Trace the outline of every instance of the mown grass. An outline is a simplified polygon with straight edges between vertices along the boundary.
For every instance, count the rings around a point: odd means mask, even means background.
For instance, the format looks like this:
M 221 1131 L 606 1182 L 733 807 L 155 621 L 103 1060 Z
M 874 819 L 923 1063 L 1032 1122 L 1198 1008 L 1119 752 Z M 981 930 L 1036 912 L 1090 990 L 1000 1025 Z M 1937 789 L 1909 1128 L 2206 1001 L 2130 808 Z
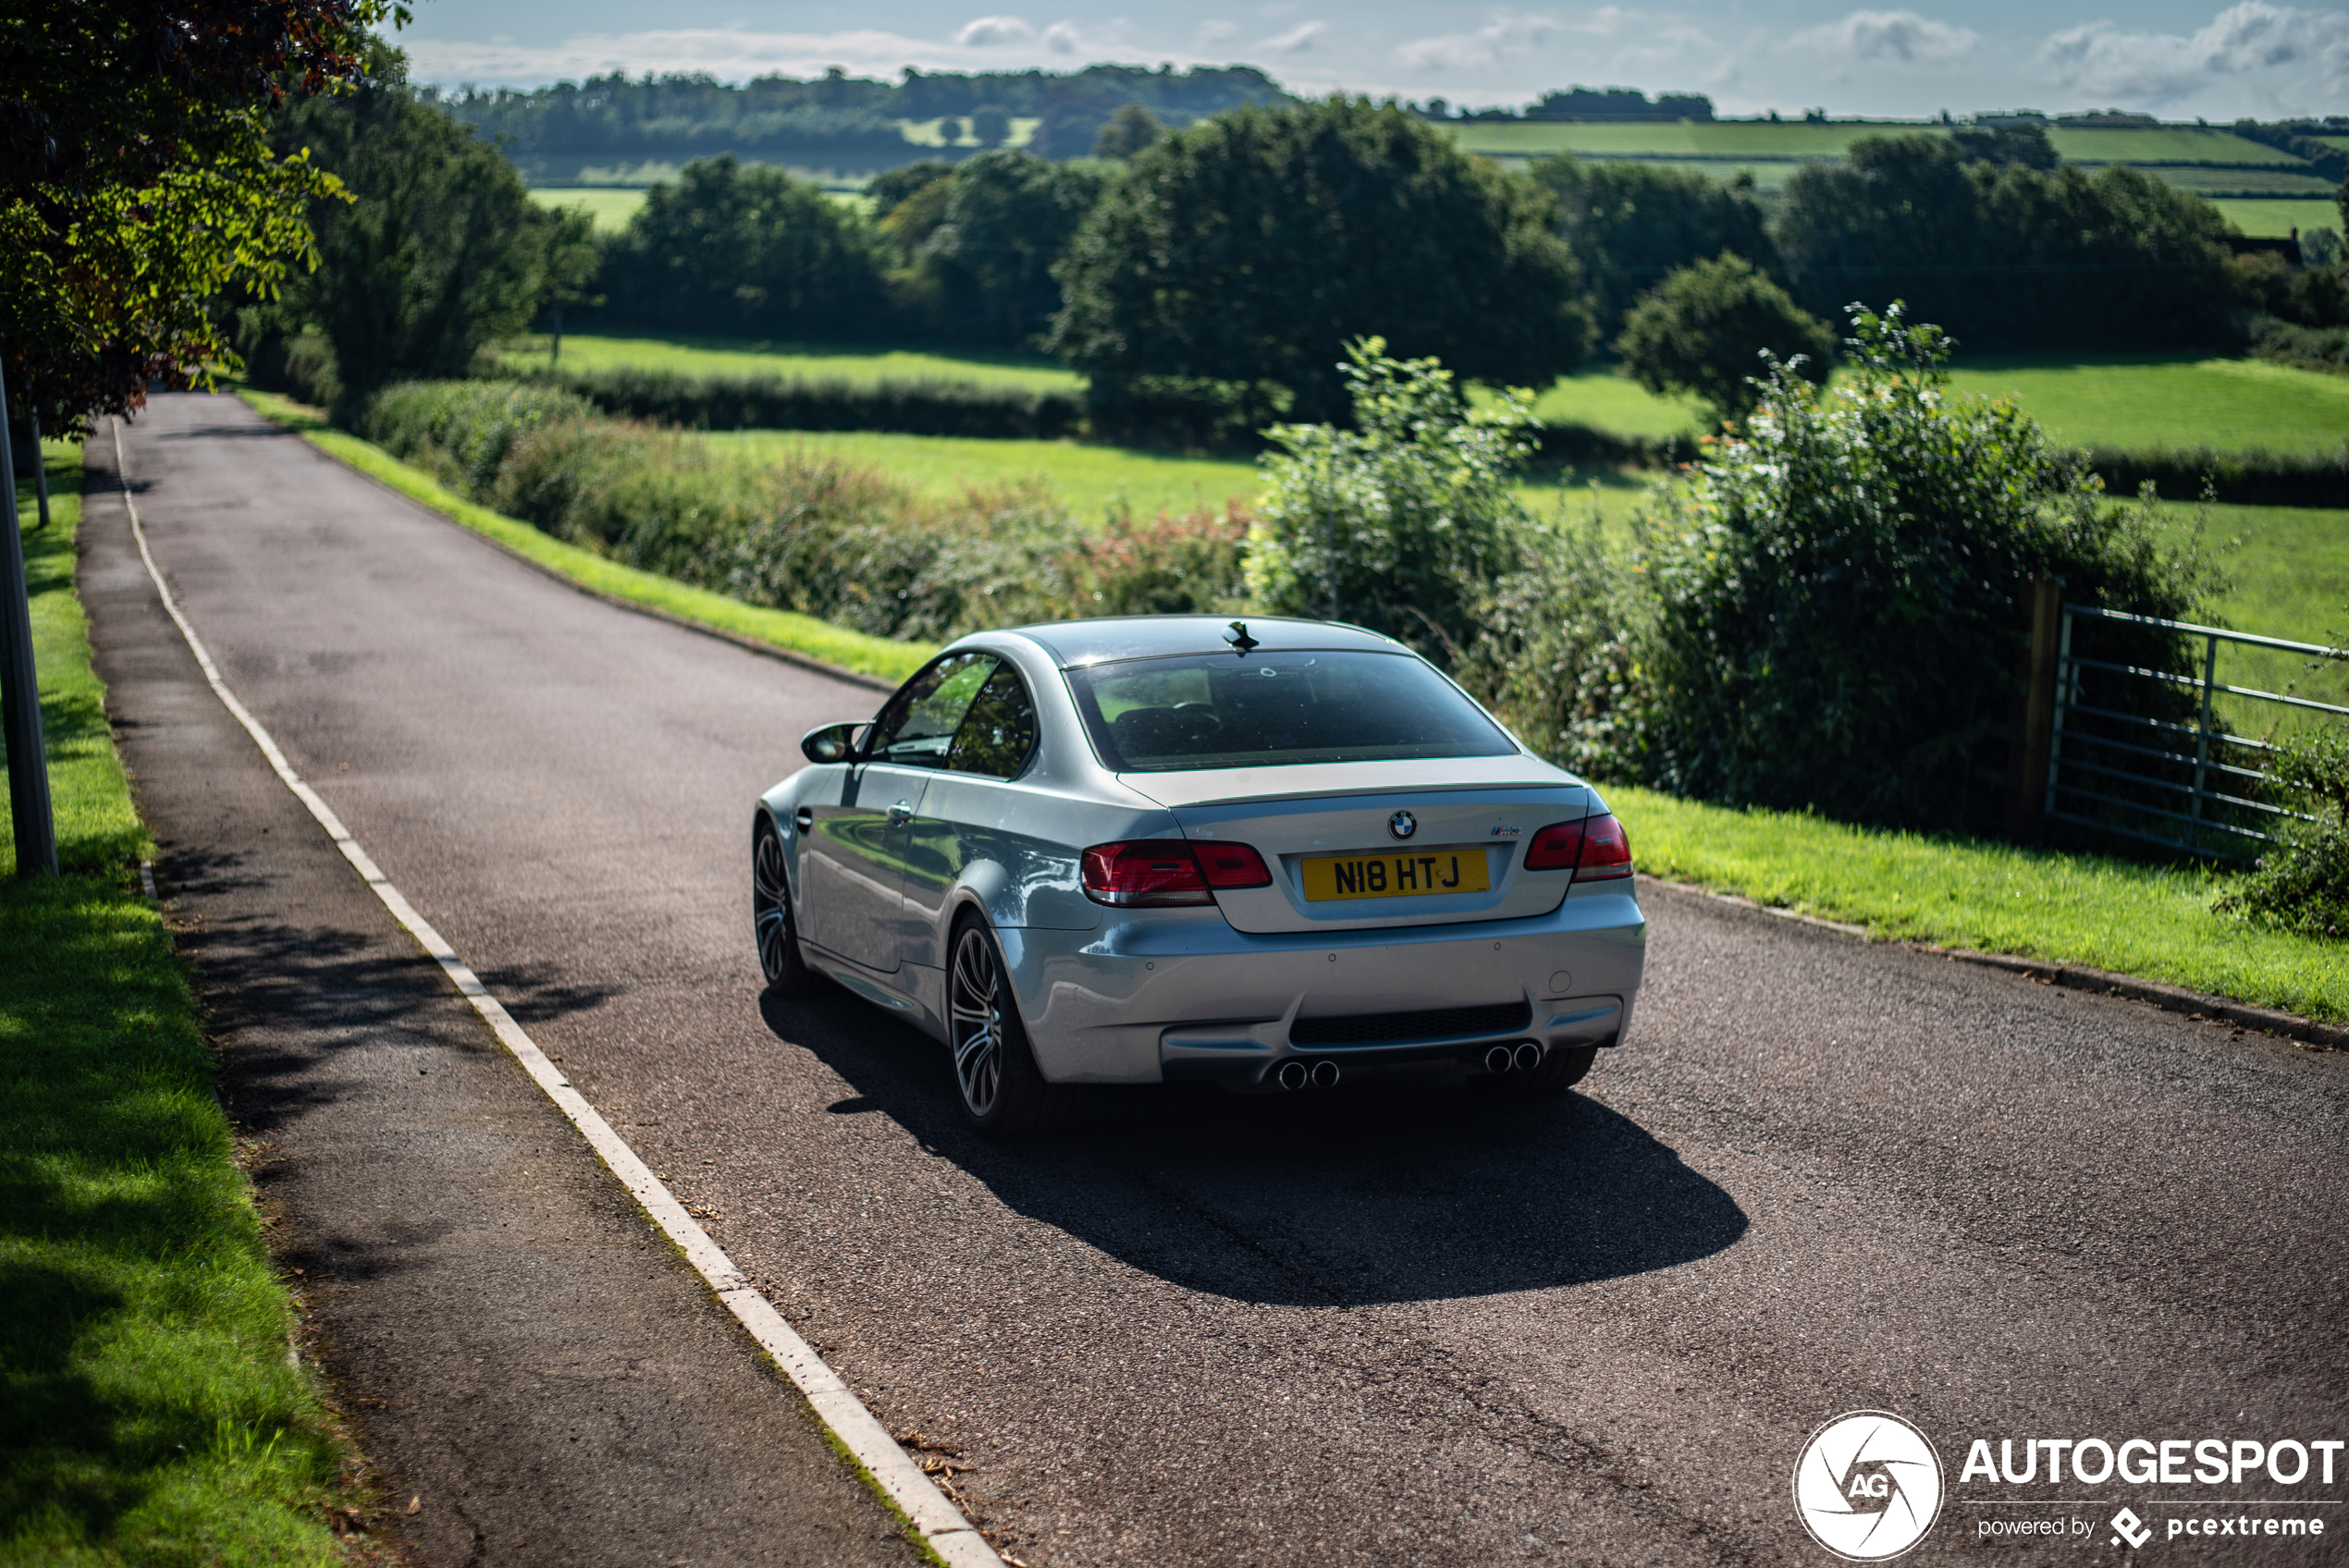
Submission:
M 647 193 L 642 189 L 618 189 L 604 187 L 535 187 L 530 193 L 533 202 L 543 207 L 571 207 L 587 210 L 598 233 L 613 233 L 624 228 L 636 211 L 643 206 Z
M 2048 960 L 2134 974 L 2327 1020 L 2349 1019 L 2349 946 L 2255 929 L 2213 913 L 2210 905 L 2229 883 L 2228 873 L 2084 854 L 1865 829 L 1802 815 L 1728 810 L 1624 786 L 1603 792 L 1627 825 L 1641 870 L 1866 928 L 1872 937 Z
M 561 363 L 565 369 L 586 371 L 623 368 L 666 371 L 695 377 L 760 375 L 870 384 L 882 381 L 951 381 L 1042 391 L 1081 392 L 1085 378 L 1040 356 L 876 349 L 686 336 L 668 337 L 567 333 L 562 340 Z M 527 372 L 546 365 L 549 340 L 541 335 L 519 340 L 506 355 L 508 365 Z
M 2123 447 L 2179 447 L 2296 451 L 2335 447 L 2349 439 L 2349 379 L 2253 360 L 2182 355 L 2047 356 L 1962 356 L 1949 366 L 1952 390 L 2011 398 L 2060 442 Z M 1658 397 L 1612 370 L 1594 369 L 1563 379 L 1540 396 L 1536 410 L 1545 421 L 1580 423 L 1628 435 L 1659 436 L 1702 428 L 1703 408 L 1694 398 Z
M 300 433 L 324 451 L 505 547 L 599 594 L 647 607 L 853 671 L 896 682 L 907 677 L 935 650 L 926 645 L 872 637 L 793 612 L 760 607 L 610 560 L 468 501 L 420 471 L 390 457 L 380 448 L 329 425 L 317 411 L 276 394 L 246 389 L 238 394 L 264 417 Z
M 148 847 L 107 731 L 73 582 L 79 454 L 54 443 L 46 453 L 55 505 L 51 528 L 25 535 L 63 876 L 0 882 L 0 1562 L 45 1568 L 120 1563 L 327 1563 L 339 1555 L 322 1517 L 329 1503 L 352 1501 L 342 1442 L 308 1374 L 287 1360 L 290 1314 L 213 1087 L 214 1069 L 187 985 L 157 912 L 137 893 L 133 863 Z M 0 813 L 0 875 L 14 872 L 14 838 Z
M 817 433 L 750 431 L 713 433 L 701 437 L 716 447 L 759 460 L 799 449 L 834 454 L 846 461 L 873 467 L 926 494 L 950 496 L 965 488 L 1041 481 L 1079 518 L 1099 524 L 1115 507 L 1127 507 L 1137 518 L 1252 504 L 1261 487 L 1259 470 L 1250 459 L 1194 457 L 1072 442 L 918 436 L 884 433 Z M 1551 516 L 1563 500 L 1579 513 L 1593 504 L 1610 524 L 1624 524 L 1649 483 L 1644 475 L 1566 471 L 1537 473 L 1517 488 L 1520 498 L 1539 516 Z
M 2211 203 L 2244 234 L 2256 237 L 2282 238 L 2295 228 L 2305 232 L 2319 228 L 2341 231 L 2343 221 L 2339 207 L 2328 199 L 2274 199 L 2215 198 Z

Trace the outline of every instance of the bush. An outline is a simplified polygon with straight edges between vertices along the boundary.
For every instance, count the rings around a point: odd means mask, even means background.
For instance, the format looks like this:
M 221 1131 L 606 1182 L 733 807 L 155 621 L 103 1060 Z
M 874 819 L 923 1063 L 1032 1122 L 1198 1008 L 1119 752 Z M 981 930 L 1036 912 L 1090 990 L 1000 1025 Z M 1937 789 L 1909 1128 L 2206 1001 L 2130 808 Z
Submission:
M 2316 819 L 2294 822 L 2285 828 L 2281 844 L 2262 856 L 2245 881 L 2220 900 L 2217 908 L 2257 924 L 2319 938 L 2339 939 L 2349 934 L 2349 727 L 2334 725 L 2281 741 L 2268 770 L 2268 779 Z
M 2112 494 L 2127 495 L 2152 484 L 2164 496 L 2182 496 L 2208 494 L 2211 499 L 2243 504 L 2323 508 L 2349 508 L 2349 444 L 2331 449 L 2300 453 L 2262 450 L 2218 451 L 2208 448 L 2089 448 L 2088 463 Z
M 1946 340 L 1935 327 L 1905 325 L 1898 307 L 1883 315 L 1854 312 L 1854 384 L 1826 398 L 1779 365 L 1743 438 L 1715 443 L 1686 496 L 1660 493 L 1649 508 L 1643 571 L 1655 605 L 1636 653 L 1641 680 L 1625 719 L 1640 777 L 1677 793 L 1741 805 L 1815 809 L 1849 819 L 1949 827 L 1968 819 L 1970 786 L 2004 740 L 2013 709 L 2021 629 L 2017 590 L 2032 575 L 2063 578 L 2067 599 L 2167 618 L 2183 617 L 2204 586 L 2197 561 L 2163 557 L 2147 509 L 2113 507 L 2078 453 L 2060 451 L 2013 404 L 1946 393 Z M 2185 673 L 2190 655 L 2174 637 L 2146 631 L 2130 640 L 2125 662 Z
M 2314 327 L 2298 325 L 2271 316 L 2255 318 L 2250 348 L 2255 356 L 2301 368 L 2336 374 L 2349 374 L 2349 326 Z
M 1373 337 L 1347 345 L 1344 369 L 1357 431 L 1322 424 L 1280 424 L 1266 432 L 1276 450 L 1262 460 L 1267 491 L 1261 520 L 1250 534 L 1247 575 L 1253 599 L 1271 612 L 1347 620 L 1396 637 L 1449 663 L 1473 638 L 1472 606 L 1513 558 L 1512 532 L 1524 519 L 1510 485 L 1533 445 L 1524 433 L 1532 423 L 1525 393 L 1505 392 L 1493 410 L 1469 411 L 1450 374 L 1433 359 L 1400 361 L 1386 356 L 1384 340 Z
M 768 376 L 695 378 L 671 372 L 623 368 L 600 371 L 540 373 L 538 379 L 584 399 L 608 414 L 700 429 L 865 430 L 1003 439 L 1055 439 L 1076 435 L 1085 409 L 1079 395 L 939 381 L 886 381 L 872 383 Z
M 1654 393 L 1691 392 L 1706 400 L 1719 420 L 1742 419 L 1760 398 L 1765 357 L 1787 363 L 1814 384 L 1825 384 L 1835 336 L 1826 324 L 1798 308 L 1786 291 L 1740 256 L 1726 252 L 1674 272 L 1630 312 L 1617 347 L 1630 375 Z
M 568 541 L 627 563 L 769 606 L 797 610 L 877 635 L 942 641 L 979 628 L 1090 615 L 1235 608 L 1241 592 L 1239 556 L 1249 521 L 1245 514 L 1161 516 L 1148 524 L 1116 515 L 1101 533 L 1086 529 L 1038 484 L 970 491 L 945 502 L 916 496 L 876 471 L 804 449 L 767 464 L 718 453 L 688 434 L 603 416 L 584 400 L 546 386 L 447 381 L 389 387 L 371 404 L 363 433 L 476 500 Z

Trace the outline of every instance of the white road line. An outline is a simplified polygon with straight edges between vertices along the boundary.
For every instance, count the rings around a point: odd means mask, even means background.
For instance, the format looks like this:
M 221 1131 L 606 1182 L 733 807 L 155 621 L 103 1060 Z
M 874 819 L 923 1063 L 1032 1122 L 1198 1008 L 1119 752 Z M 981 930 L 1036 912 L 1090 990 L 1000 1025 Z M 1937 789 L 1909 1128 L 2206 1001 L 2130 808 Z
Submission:
M 572 1085 L 447 942 L 383 874 L 321 797 L 298 776 L 269 733 L 232 692 L 166 585 L 151 552 L 128 480 L 119 418 L 112 423 L 119 484 L 140 554 L 159 594 L 215 693 L 257 744 L 277 777 L 306 807 L 370 888 L 441 968 L 503 1044 L 697 1270 L 719 1297 L 792 1379 L 827 1426 L 909 1519 L 923 1541 L 953 1568 L 1003 1568 L 1002 1561 L 825 1362 L 756 1291 L 629 1145 Z

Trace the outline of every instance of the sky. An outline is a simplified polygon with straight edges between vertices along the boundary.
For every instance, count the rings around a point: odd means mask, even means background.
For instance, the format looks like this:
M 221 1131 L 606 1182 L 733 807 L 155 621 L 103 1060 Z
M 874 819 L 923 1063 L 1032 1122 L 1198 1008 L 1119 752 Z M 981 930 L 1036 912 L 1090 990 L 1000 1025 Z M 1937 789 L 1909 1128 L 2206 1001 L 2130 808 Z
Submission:
M 2349 9 L 2245 0 L 2220 8 L 2202 0 L 1985 0 L 1910 9 L 1856 9 L 1826 0 L 1677 0 L 1665 4 L 1494 6 L 1390 0 L 1199 0 L 1143 6 L 1127 0 L 892 0 L 760 6 L 738 0 L 673 0 L 649 11 L 639 0 L 418 0 L 401 40 L 419 82 L 526 86 L 608 72 L 705 71 L 728 81 L 773 73 L 810 77 L 830 67 L 892 80 L 907 66 L 928 70 L 1072 70 L 1093 62 L 1257 66 L 1295 92 L 1344 92 L 1475 105 L 1525 104 L 1545 90 L 1582 84 L 1708 93 L 1725 116 L 1821 107 L 1834 115 L 1914 117 L 2027 107 L 2055 112 L 2117 107 L 2178 120 L 2349 114 Z

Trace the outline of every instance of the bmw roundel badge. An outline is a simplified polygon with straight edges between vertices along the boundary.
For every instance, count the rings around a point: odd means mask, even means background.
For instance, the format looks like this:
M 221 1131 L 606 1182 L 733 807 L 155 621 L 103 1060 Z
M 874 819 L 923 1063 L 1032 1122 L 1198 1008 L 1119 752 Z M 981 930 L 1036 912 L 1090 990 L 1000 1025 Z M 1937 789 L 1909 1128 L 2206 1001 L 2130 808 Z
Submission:
M 1417 830 L 1417 822 L 1414 814 L 1408 810 L 1398 810 L 1392 814 L 1388 822 L 1388 828 L 1393 837 L 1399 840 L 1410 839 Z

